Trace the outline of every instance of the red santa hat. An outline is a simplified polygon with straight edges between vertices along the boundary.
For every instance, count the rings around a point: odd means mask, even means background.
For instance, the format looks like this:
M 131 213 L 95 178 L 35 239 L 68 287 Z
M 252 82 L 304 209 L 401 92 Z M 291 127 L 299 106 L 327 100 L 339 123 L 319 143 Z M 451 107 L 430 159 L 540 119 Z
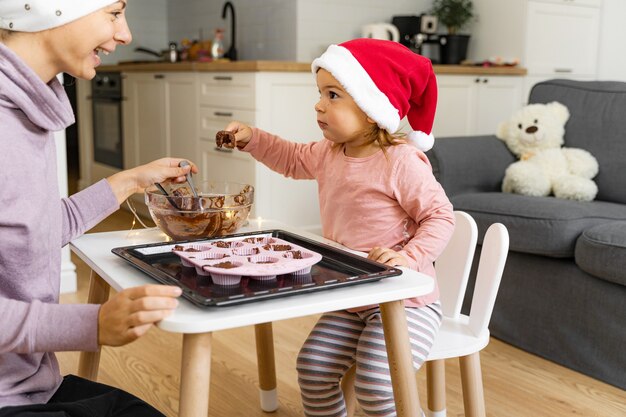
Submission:
M 437 84 L 430 60 L 413 52 L 406 47 L 396 42 L 365 38 L 361 38 L 330 46 L 321 56 L 313 61 L 312 66 L 313 74 L 322 68 L 330 72 L 351 96 L 359 107 L 381 128 L 393 133 L 399 129 L 400 121 L 406 116 L 413 131 L 408 134 L 408 141 L 423 151 L 432 148 L 434 141 L 432 131 L 437 99 Z

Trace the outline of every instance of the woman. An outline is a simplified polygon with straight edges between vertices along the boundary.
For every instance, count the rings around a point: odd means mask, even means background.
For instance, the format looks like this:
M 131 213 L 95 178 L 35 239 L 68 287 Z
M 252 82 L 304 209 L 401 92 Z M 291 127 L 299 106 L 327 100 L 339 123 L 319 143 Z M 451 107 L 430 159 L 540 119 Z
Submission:
M 103 305 L 59 305 L 61 248 L 116 210 L 126 198 L 154 183 L 169 180 L 181 182 L 190 169 L 197 173 L 197 167 L 178 168 L 179 159 L 166 158 L 113 175 L 68 198 L 60 199 L 57 181 L 55 144 L 51 132 L 64 129 L 75 121 L 72 109 L 56 74 L 64 72 L 83 79 L 92 79 L 100 62 L 99 54 L 113 52 L 117 45 L 129 44 L 131 36 L 125 17 L 126 1 L 98 0 L 1 0 L 0 5 L 0 180 L 3 188 L 0 194 L 0 376 L 0 416 L 26 415 L 115 416 L 161 416 L 158 411 L 125 392 L 73 376 L 61 378 L 54 351 L 97 350 L 100 345 L 119 346 L 135 340 L 176 308 L 181 291 L 176 287 L 152 285 L 120 291 Z

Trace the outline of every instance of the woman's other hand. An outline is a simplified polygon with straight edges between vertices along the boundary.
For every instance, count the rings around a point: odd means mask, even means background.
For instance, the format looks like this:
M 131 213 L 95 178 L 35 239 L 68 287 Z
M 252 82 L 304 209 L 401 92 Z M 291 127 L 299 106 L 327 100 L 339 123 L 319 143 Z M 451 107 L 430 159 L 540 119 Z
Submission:
M 125 289 L 116 294 L 101 306 L 98 317 L 98 341 L 99 345 L 120 346 L 132 342 L 146 333 L 152 325 L 169 316 L 179 304 L 177 299 L 182 293 L 179 287 L 159 285 L 147 285 Z
M 191 162 L 189 166 L 183 167 L 178 166 L 180 162 L 184 160 L 179 158 L 162 158 L 149 163 L 117 173 L 107 179 L 113 190 L 119 203 L 123 203 L 129 196 L 135 193 L 143 192 L 146 188 L 155 183 L 159 183 L 168 180 L 179 183 L 185 181 L 185 175 L 191 171 L 193 173 L 198 173 L 198 169 L 196 165 Z
M 374 247 L 368 254 L 367 258 L 374 261 L 387 265 L 392 266 L 404 266 L 409 267 L 409 262 L 405 257 L 399 253 L 391 249 L 387 248 L 378 247 Z
M 227 125 L 227 126 L 224 130 L 232 132 L 235 134 L 235 146 L 239 149 L 243 149 L 252 138 L 252 128 L 245 124 L 237 121 L 233 121 Z

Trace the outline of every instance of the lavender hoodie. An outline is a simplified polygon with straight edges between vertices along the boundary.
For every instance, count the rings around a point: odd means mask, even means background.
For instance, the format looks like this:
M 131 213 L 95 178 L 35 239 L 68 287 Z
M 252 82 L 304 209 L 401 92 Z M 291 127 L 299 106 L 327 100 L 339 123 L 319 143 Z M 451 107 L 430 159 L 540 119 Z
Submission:
M 69 198 L 61 199 L 58 188 L 55 146 L 52 132 L 64 129 L 75 121 L 72 110 L 64 90 L 56 78 L 47 85 L 7 47 L 0 42 L 0 332 L 0 406 L 47 402 L 61 383 L 58 362 L 52 352 L 78 350 L 97 351 L 97 318 L 99 305 L 59 305 L 61 248 L 117 209 L 118 203 L 108 183 L 103 180 Z

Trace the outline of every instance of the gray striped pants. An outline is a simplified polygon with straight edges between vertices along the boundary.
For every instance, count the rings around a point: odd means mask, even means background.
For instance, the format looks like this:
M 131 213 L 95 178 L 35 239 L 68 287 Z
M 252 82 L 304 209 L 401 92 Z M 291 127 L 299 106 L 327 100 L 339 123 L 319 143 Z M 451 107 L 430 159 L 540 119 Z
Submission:
M 316 324 L 299 352 L 297 363 L 298 377 L 305 415 L 309 417 L 346 417 L 346 410 L 340 380 L 350 367 L 356 363 L 355 394 L 360 405 L 367 416 L 388 417 L 396 416 L 392 387 L 381 319 L 380 308 L 374 308 L 366 311 L 356 312 L 339 311 L 324 314 Z M 442 316 L 440 303 L 437 302 L 421 308 L 405 308 L 408 324 L 414 368 L 419 369 L 427 357 L 441 323 Z

